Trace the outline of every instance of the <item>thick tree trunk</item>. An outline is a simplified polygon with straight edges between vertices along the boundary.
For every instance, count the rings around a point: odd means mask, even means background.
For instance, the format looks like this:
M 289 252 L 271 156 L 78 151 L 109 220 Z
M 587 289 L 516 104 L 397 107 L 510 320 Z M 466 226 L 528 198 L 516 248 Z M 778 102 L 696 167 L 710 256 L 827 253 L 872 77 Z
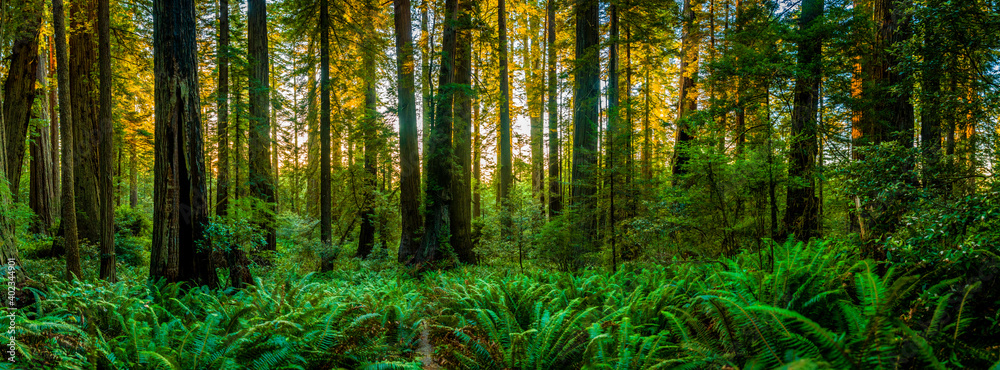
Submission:
M 5 170 L 9 183 L 13 202 L 19 199 L 19 188 L 26 148 L 26 142 L 30 120 L 37 91 L 35 85 L 37 79 L 39 35 L 41 25 L 42 5 L 41 0 L 21 0 L 16 3 L 23 11 L 23 19 L 16 31 L 13 42 L 7 74 L 3 87 L 3 108 L 4 123 L 7 127 L 6 132 L 6 165 Z
M 807 0 L 802 3 L 798 23 L 801 36 L 798 45 L 798 68 L 794 90 L 794 105 L 791 120 L 791 139 L 789 152 L 788 175 L 790 179 L 786 194 L 785 232 L 794 233 L 799 240 L 807 240 L 818 235 L 819 221 L 818 217 L 819 203 L 815 193 L 815 180 L 818 131 L 816 119 L 819 100 L 819 89 L 822 76 L 822 34 L 816 32 L 817 20 L 822 14 L 824 6 L 823 0 Z
M 112 99 L 112 80 L 110 47 L 109 14 L 109 0 L 98 0 L 99 65 L 100 83 L 99 131 L 98 136 L 100 155 L 98 185 L 101 217 L 99 221 L 101 254 L 100 261 L 100 278 L 110 282 L 117 282 L 114 236 L 114 174 L 112 164 L 114 156 L 113 145 L 114 141 L 111 117 Z
M 450 230 L 451 184 L 452 176 L 452 96 L 456 48 L 455 21 L 457 17 L 458 0 L 446 0 L 443 45 L 439 78 L 439 90 L 434 125 L 431 130 L 426 153 L 428 172 L 427 176 L 425 232 L 422 238 L 420 249 L 412 255 L 399 255 L 400 260 L 405 261 L 411 266 L 436 261 L 444 257 L 442 245 L 447 243 Z
M 600 65 L 598 2 L 594 0 L 578 0 L 576 4 L 576 55 L 577 65 L 574 72 L 573 117 L 573 205 L 581 218 L 581 225 L 577 228 L 579 237 L 584 239 L 579 244 L 592 244 L 594 236 L 594 221 L 596 216 L 593 212 L 596 202 L 594 198 L 598 180 L 597 155 L 597 126 L 599 117 L 600 81 L 601 72 Z
M 895 49 L 910 37 L 910 29 L 908 17 L 905 13 L 905 1 L 893 0 L 873 0 L 872 4 L 876 30 L 872 54 L 873 60 L 868 64 L 870 81 L 866 86 L 865 95 L 872 105 L 868 124 L 874 127 L 874 131 L 877 135 L 874 144 L 887 140 L 896 140 L 902 147 L 913 148 L 913 109 L 910 98 L 912 88 L 904 71 L 900 70 L 901 57 L 897 55 Z
M 71 106 L 70 81 L 65 20 L 62 0 L 52 0 L 52 6 L 54 37 L 57 60 L 58 95 L 60 108 L 59 112 L 61 124 L 60 131 L 62 146 L 61 171 L 62 175 L 61 210 L 61 227 L 63 235 L 63 247 L 65 251 L 67 279 L 83 278 L 78 241 L 77 216 L 75 202 L 74 152 L 75 148 L 73 131 L 74 132 Z
M 556 75 L 556 67 L 555 0 L 547 0 L 547 55 L 548 89 L 548 123 L 549 149 L 548 168 L 549 176 L 548 215 L 550 219 L 560 214 L 562 209 L 560 173 L 561 166 L 560 161 L 560 146 L 558 130 L 557 93 L 558 81 Z
M 359 216 L 361 220 L 359 239 L 356 256 L 363 259 L 367 258 L 373 249 L 378 219 L 374 206 L 375 188 L 377 184 L 377 174 L 379 130 L 377 126 L 378 120 L 376 108 L 376 80 L 374 55 L 369 51 L 364 51 L 363 64 L 365 68 L 365 103 L 363 121 L 361 131 L 363 146 L 364 170 L 362 177 L 361 204 L 359 208 Z M 375 14 L 373 10 L 369 9 L 369 15 Z
M 452 191 L 453 201 L 451 209 L 451 244 L 460 262 L 475 263 L 475 255 L 472 250 L 471 229 L 471 108 L 472 97 L 471 86 L 472 38 L 473 29 L 472 20 L 472 13 L 475 7 L 474 0 L 460 0 L 459 27 L 456 46 L 454 112 L 455 119 L 452 134 L 454 145 L 455 165 L 453 169 Z
M 394 0 L 394 17 L 398 98 L 399 126 L 400 203 L 401 229 L 399 251 L 411 251 L 417 248 L 419 228 L 422 220 L 419 212 L 420 202 L 420 168 L 419 145 L 417 137 L 416 102 L 414 92 L 414 48 L 412 39 L 411 6 L 410 0 Z M 423 15 L 422 25 L 426 27 L 426 11 L 422 9 Z M 427 58 L 423 58 L 424 66 Z M 398 255 L 413 253 L 407 252 Z M 425 91 L 429 90 L 422 86 Z
M 74 179 L 77 215 L 79 239 L 97 243 L 101 241 L 100 219 L 101 221 L 98 172 L 101 159 L 99 145 L 97 113 L 98 103 L 97 99 L 98 83 L 97 58 L 96 21 L 96 2 L 92 0 L 73 1 L 70 5 L 71 20 L 69 44 L 70 50 L 69 57 L 70 78 L 68 89 L 71 95 L 73 125 L 75 164 Z
M 260 201 L 267 210 L 262 210 L 255 216 L 264 232 L 266 243 L 264 250 L 276 251 L 276 238 L 274 221 L 275 187 L 273 181 L 270 154 L 269 92 L 269 65 L 266 5 L 265 0 L 248 0 L 248 68 L 250 72 L 249 80 L 249 114 L 250 122 L 248 142 L 248 159 L 249 163 L 248 184 L 252 195 Z
M 196 48 L 196 24 L 193 0 L 156 0 L 153 11 L 154 21 L 155 125 L 154 204 L 150 272 L 150 280 L 165 279 L 169 282 L 181 281 L 212 287 L 218 285 L 210 251 L 197 247 L 204 240 L 203 232 L 208 214 L 200 105 Z
M 673 185 L 682 185 L 683 176 L 687 173 L 686 165 L 690 159 L 689 146 L 693 144 L 695 139 L 694 129 L 688 121 L 688 115 L 696 111 L 698 93 L 696 83 L 699 65 L 699 25 L 695 9 L 700 6 L 699 0 L 685 0 L 683 12 L 682 41 L 679 69 L 680 73 L 678 104 L 678 117 L 676 125 L 674 149 L 672 165 Z
M 219 32 L 217 48 L 218 68 L 219 72 L 217 92 L 218 116 L 217 132 L 218 140 L 218 172 L 216 202 L 216 215 L 221 218 L 228 216 L 229 190 L 229 140 L 228 135 L 229 103 L 229 0 L 219 0 Z

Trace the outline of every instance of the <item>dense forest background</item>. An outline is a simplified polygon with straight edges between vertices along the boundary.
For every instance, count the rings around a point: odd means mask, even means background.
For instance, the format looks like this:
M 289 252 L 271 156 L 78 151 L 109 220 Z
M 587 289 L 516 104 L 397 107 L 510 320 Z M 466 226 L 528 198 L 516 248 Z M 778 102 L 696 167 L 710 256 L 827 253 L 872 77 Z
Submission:
M 904 368 L 997 367 L 1000 362 L 1000 269 L 1000 181 L 1000 2 L 989 0 L 574 0 L 417 0 L 234 0 L 11 0 L 0 3 L 0 100 L 0 253 L 11 290 L 11 362 L 31 368 Z

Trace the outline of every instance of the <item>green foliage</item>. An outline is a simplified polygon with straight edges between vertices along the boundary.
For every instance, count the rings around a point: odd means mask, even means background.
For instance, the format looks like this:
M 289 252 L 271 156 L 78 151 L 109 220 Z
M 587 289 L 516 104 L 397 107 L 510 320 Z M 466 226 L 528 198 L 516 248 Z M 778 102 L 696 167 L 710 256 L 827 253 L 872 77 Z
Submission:
M 920 186 L 919 178 L 915 170 L 916 166 L 917 150 L 904 148 L 893 140 L 879 145 L 855 148 L 864 159 L 850 162 L 836 171 L 844 180 L 844 195 L 860 215 L 863 233 L 868 239 L 883 240 L 893 233 L 904 213 L 911 209 L 917 200 L 927 195 Z
M 30 364 L 60 368 L 97 366 L 108 368 L 230 369 L 329 368 L 413 368 L 398 349 L 413 343 L 416 333 L 403 323 L 412 323 L 422 301 L 409 284 L 379 283 L 377 279 L 366 285 L 338 284 L 321 284 L 309 275 L 300 278 L 291 275 L 269 284 L 258 279 L 257 284 L 232 296 L 202 288 L 184 290 L 173 284 L 148 284 L 129 279 L 117 284 L 80 282 L 66 283 L 44 275 L 49 292 L 41 294 L 43 299 L 30 310 L 18 312 L 20 351 Z
M 476 221 L 480 226 L 478 240 L 475 247 L 477 255 L 486 263 L 502 263 L 521 264 L 526 261 L 533 260 L 546 248 L 532 242 L 545 239 L 536 237 L 540 232 L 545 233 L 541 229 L 545 223 L 543 209 L 533 197 L 530 183 L 517 183 L 511 188 L 509 206 L 505 209 L 495 202 L 487 201 L 495 198 L 495 193 L 482 192 L 483 216 Z
M 149 262 L 149 249 L 151 242 L 148 237 L 141 237 L 118 233 L 115 238 L 116 259 L 120 262 L 132 266 L 148 266 Z
M 962 265 L 935 266 L 894 262 L 882 268 L 872 260 L 859 258 L 855 244 L 835 241 L 805 243 L 790 241 L 716 261 L 659 265 L 636 263 L 613 274 L 595 269 L 570 273 L 529 268 L 524 271 L 469 266 L 414 278 L 404 270 L 376 266 L 379 262 L 342 259 L 331 273 L 301 276 L 292 268 L 261 274 L 252 286 L 234 293 L 145 281 L 145 274 L 128 269 L 121 271 L 121 282 L 63 282 L 43 273 L 39 278 L 48 286 L 34 306 L 18 311 L 20 355 L 36 367 L 175 368 L 362 368 L 383 369 L 418 368 L 429 344 L 433 361 L 448 369 L 643 369 L 664 368 L 829 369 L 990 367 L 997 359 L 1000 334 L 993 274 L 962 269 Z
M 136 237 L 149 237 L 152 228 L 152 224 L 148 215 L 138 210 L 134 210 L 127 205 L 122 205 L 115 209 L 115 233 L 119 235 L 126 235 Z
M 954 199 L 927 199 L 919 203 L 914 210 L 903 217 L 904 224 L 889 244 L 889 258 L 892 262 L 911 264 L 928 264 L 932 266 L 958 264 L 960 269 L 964 271 L 972 270 L 983 262 L 995 260 L 1000 252 L 1000 193 L 993 191 Z
M 205 227 L 205 236 L 204 240 L 206 244 L 201 247 L 223 253 L 238 249 L 248 252 L 255 251 L 266 244 L 266 242 L 263 231 L 259 225 L 251 222 L 247 219 L 243 218 L 234 218 L 225 223 L 214 221 L 209 222 Z

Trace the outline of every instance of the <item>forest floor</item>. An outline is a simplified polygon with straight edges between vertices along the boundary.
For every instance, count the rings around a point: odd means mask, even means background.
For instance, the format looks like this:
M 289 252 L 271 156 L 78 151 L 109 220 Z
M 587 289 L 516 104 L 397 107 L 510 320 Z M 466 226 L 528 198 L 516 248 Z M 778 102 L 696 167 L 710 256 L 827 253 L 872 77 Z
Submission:
M 145 268 L 122 264 L 116 285 L 94 279 L 69 283 L 57 278 L 63 268 L 57 259 L 27 259 L 25 268 L 48 287 L 34 306 L 17 312 L 19 353 L 35 368 L 264 369 L 281 368 L 324 369 L 567 369 L 590 368 L 643 369 L 655 368 L 824 369 L 991 367 L 1000 359 L 1000 287 L 994 274 L 965 274 L 969 271 L 996 271 L 1000 259 L 986 253 L 968 253 L 968 259 L 930 265 L 926 263 L 895 263 L 882 275 L 876 262 L 859 258 L 851 245 L 823 242 L 776 245 L 772 257 L 746 253 L 710 264 L 633 262 L 613 273 L 599 269 L 568 273 L 528 264 L 523 272 L 504 265 L 466 266 L 418 275 L 393 263 L 391 257 L 367 261 L 340 257 L 332 273 L 310 273 L 309 256 L 280 255 L 271 269 L 255 267 L 256 285 L 243 290 L 179 289 L 177 285 L 149 284 Z M 96 274 L 97 254 L 84 257 L 85 275 Z

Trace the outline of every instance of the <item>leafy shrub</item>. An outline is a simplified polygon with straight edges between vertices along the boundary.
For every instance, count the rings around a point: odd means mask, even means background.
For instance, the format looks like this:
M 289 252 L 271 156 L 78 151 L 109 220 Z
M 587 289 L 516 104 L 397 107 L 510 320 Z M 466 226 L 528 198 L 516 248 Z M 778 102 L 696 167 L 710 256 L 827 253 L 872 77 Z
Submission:
M 149 216 L 137 210 L 134 210 L 127 205 L 123 205 L 115 209 L 115 234 L 124 235 L 136 237 L 140 236 L 149 237 L 152 227 Z
M 148 266 L 149 262 L 149 255 L 150 239 L 121 233 L 115 236 L 116 260 L 131 266 Z

